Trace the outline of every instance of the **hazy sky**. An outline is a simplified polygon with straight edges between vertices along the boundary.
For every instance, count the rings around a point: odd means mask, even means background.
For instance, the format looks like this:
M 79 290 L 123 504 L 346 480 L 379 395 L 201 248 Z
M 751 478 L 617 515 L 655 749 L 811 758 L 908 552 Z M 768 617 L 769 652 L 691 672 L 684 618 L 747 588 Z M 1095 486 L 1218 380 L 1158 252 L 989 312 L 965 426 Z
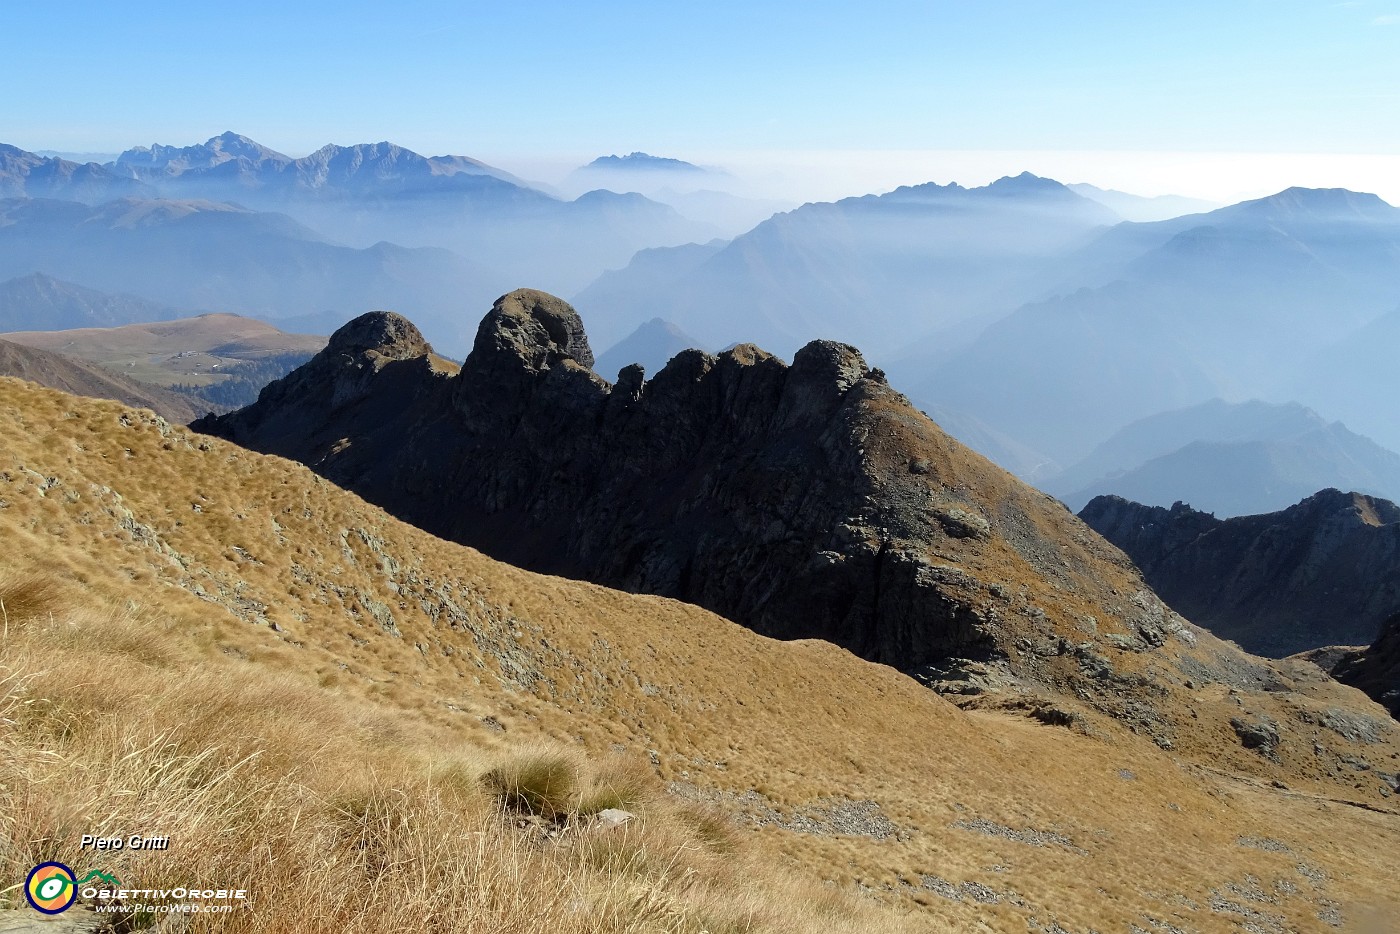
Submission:
M 470 154 L 514 170 L 547 171 L 604 153 L 639 150 L 769 172 L 785 158 L 806 168 L 814 196 L 856 192 L 891 183 L 972 178 L 999 160 L 1073 180 L 1218 197 L 1295 168 L 1317 182 L 1369 187 L 1400 201 L 1400 0 L 1178 0 L 1172 3 L 1009 0 L 942 2 L 557 2 L 473 3 L 399 2 L 33 3 L 0 0 L 0 58 L 9 67 L 11 91 L 0 113 L 0 140 L 31 149 L 114 151 L 142 142 L 191 143 L 231 128 L 294 155 L 328 142 L 395 141 L 421 152 Z

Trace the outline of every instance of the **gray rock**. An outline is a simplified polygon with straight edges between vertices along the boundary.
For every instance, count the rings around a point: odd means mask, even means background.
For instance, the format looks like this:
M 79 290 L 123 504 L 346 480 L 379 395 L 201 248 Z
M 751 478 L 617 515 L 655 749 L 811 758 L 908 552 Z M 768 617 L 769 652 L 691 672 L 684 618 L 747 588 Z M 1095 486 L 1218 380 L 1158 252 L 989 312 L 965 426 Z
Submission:
M 613 808 L 607 808 L 598 812 L 595 819 L 599 827 L 610 828 L 620 826 L 634 820 L 636 815 L 624 810 Z
M 1279 742 L 1279 733 L 1277 725 L 1265 716 L 1256 721 L 1252 721 L 1237 717 L 1231 719 L 1230 723 L 1243 746 L 1248 749 L 1252 749 L 1269 758 L 1276 758 L 1276 748 Z

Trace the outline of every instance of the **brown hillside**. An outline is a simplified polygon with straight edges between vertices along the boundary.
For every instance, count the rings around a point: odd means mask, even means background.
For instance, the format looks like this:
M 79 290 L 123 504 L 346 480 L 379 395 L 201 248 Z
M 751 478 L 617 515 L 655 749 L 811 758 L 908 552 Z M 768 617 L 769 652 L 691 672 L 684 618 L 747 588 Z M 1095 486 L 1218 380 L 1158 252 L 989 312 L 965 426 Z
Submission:
M 195 400 L 183 395 L 132 380 L 92 363 L 0 339 L 0 375 L 29 380 L 44 386 L 87 397 L 116 400 L 133 406 L 153 409 L 168 420 L 184 425 L 207 412 L 209 407 L 199 408 Z
M 66 639 L 70 667 L 82 652 L 105 651 L 118 662 L 68 678 L 53 649 L 27 666 L 25 722 L 49 708 L 74 711 L 73 725 L 25 740 L 53 757 L 123 721 L 134 721 L 196 671 L 217 681 L 274 675 L 305 694 L 289 708 L 236 714 L 216 740 L 237 757 L 264 747 L 266 773 L 319 788 L 320 771 L 379 755 L 413 769 L 425 747 L 487 754 L 542 735 L 600 757 L 616 747 L 641 759 L 678 798 L 710 800 L 753 828 L 743 845 L 771 866 L 725 884 L 760 900 L 778 866 L 916 913 L 841 929 L 958 931 L 1325 930 L 1375 917 L 1390 896 L 1400 819 L 1381 785 L 1400 769 L 1396 726 L 1357 691 L 1253 661 L 1187 626 L 1162 649 L 1112 649 L 1110 687 L 1078 707 L 1068 698 L 1003 690 L 985 710 L 960 710 L 906 676 L 819 641 L 774 642 L 693 606 L 520 571 L 406 525 L 295 465 L 172 428 L 145 413 L 0 381 L 0 525 L 5 573 L 54 582 L 67 598 L 101 614 L 125 613 L 147 622 L 142 636 L 57 620 L 33 638 Z M 629 859 L 598 864 L 680 905 L 686 887 L 719 885 L 707 876 L 678 878 Z M 1170 715 L 1177 748 L 1168 750 L 1097 711 L 1113 692 L 1146 720 Z M 758 913 L 732 930 L 838 930 L 835 920 L 780 922 Z M 713 921 L 650 926 L 637 902 L 626 926 L 595 925 L 596 930 L 708 930 Z M 1245 751 L 1229 719 L 1277 728 L 1277 741 Z M 320 707 L 330 702 L 377 713 L 342 732 Z M 474 852 L 485 838 L 434 823 L 440 846 Z M 22 836 L 8 871 L 64 846 Z M 294 709 L 309 718 L 302 748 L 278 744 Z M 567 897 L 537 888 L 526 908 L 555 911 Z M 83 800 L 94 815 L 118 801 L 114 785 Z M 388 915 L 337 930 L 404 930 Z M 356 864 L 374 882 L 400 863 Z M 294 918 L 264 922 L 257 930 L 296 930 Z M 147 871 L 131 855 L 116 870 Z M 1125 564 L 1108 583 L 1133 583 Z M 1234 685 L 1210 675 L 1235 670 Z M 4 662 L 18 671 L 11 641 Z
M 86 360 L 117 370 L 135 380 L 159 386 L 208 384 L 236 371 L 241 364 L 263 360 L 281 354 L 314 354 L 325 346 L 325 337 L 287 333 L 266 322 L 233 314 L 217 313 L 166 321 L 97 328 L 78 328 L 60 331 L 28 331 L 0 334 L 1 339 Z

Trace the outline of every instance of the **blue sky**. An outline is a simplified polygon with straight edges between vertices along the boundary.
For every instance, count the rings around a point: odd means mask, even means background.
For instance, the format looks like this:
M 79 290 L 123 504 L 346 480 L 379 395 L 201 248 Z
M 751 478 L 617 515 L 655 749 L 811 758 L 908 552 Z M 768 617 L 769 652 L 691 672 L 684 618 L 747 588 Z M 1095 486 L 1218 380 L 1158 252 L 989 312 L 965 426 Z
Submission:
M 12 91 L 0 113 L 0 140 L 31 149 L 114 151 L 140 142 L 189 143 L 231 128 L 295 155 L 324 144 L 390 139 L 424 152 L 457 152 L 502 162 L 575 158 L 638 149 L 686 158 L 723 154 L 955 151 L 1319 154 L 1400 157 L 1400 1 L 1214 0 L 1210 2 L 850 2 L 450 3 L 421 2 L 49 4 L 0 1 L 0 59 L 10 67 Z

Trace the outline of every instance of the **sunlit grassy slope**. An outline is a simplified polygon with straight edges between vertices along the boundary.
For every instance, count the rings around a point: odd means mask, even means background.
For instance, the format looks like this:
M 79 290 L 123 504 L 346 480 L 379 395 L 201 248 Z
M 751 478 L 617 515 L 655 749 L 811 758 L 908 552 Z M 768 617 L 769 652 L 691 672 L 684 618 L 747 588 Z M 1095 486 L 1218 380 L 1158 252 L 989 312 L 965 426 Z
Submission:
M 246 886 L 254 900 L 248 909 L 199 921 L 210 929 L 241 931 L 1173 931 L 1311 931 L 1386 921 L 1400 839 L 1400 815 L 1384 800 L 1357 808 L 1317 785 L 1279 787 L 1172 755 L 1110 720 L 1084 711 L 1070 728 L 1045 725 L 1012 709 L 960 710 L 903 676 L 820 642 L 776 643 L 691 606 L 523 572 L 406 526 L 296 465 L 171 428 L 148 413 L 1 380 L 0 393 L 0 599 L 6 603 L 0 657 L 0 889 L 17 883 L 39 859 L 92 863 L 77 847 L 80 833 L 170 833 L 169 851 L 117 854 L 102 865 L 131 885 L 194 879 Z M 547 806 L 509 793 L 511 775 L 536 774 L 540 755 L 565 777 L 549 785 Z M 636 812 L 633 823 L 607 830 L 587 815 L 606 802 Z M 1396 744 L 1384 725 L 1368 753 L 1387 769 Z M 1200 703 L 1248 704 L 1223 690 Z

